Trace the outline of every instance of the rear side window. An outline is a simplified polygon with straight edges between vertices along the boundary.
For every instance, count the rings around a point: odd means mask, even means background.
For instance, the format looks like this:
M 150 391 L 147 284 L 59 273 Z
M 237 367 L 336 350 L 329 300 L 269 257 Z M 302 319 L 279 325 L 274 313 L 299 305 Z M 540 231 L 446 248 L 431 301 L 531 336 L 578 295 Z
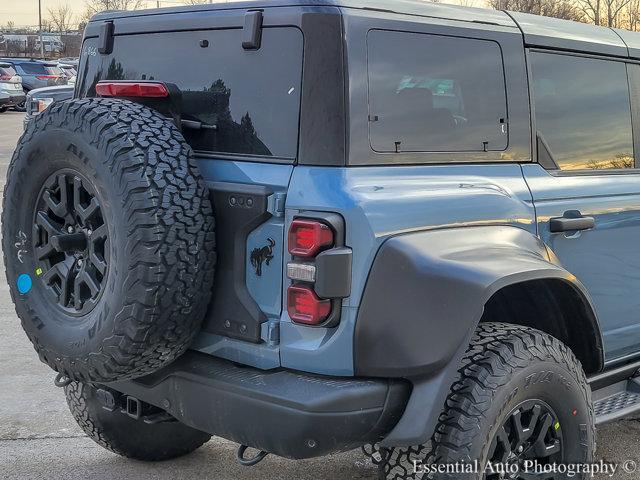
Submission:
M 626 65 L 620 62 L 532 51 L 531 58 L 536 125 L 538 133 L 549 148 L 551 156 L 561 170 L 593 170 L 634 168 L 634 154 L 630 99 Z
M 4 65 L 0 65 L 0 78 L 11 78 L 16 75 L 16 71 L 15 70 L 12 66 L 2 64 Z
M 503 61 L 500 47 L 496 42 L 435 35 L 372 30 L 368 36 L 369 104 L 370 136 L 372 149 L 379 152 L 467 152 L 502 151 L 508 147 L 507 110 Z
M 87 56 L 81 74 L 84 78 L 80 96 L 95 96 L 95 84 L 100 80 L 155 80 L 175 84 L 182 92 L 181 112 L 183 119 L 199 121 L 218 129 L 183 130 L 183 134 L 194 150 L 211 153 L 249 155 L 294 159 L 297 153 L 303 49 L 302 31 L 293 28 L 264 28 L 260 50 L 243 50 L 241 29 L 194 32 L 180 32 L 119 36 L 115 37 L 113 54 L 108 56 L 96 54 L 97 39 L 88 39 L 84 45 L 84 52 L 93 52 Z
M 48 75 L 47 69 L 44 64 L 32 63 L 23 63 L 18 65 L 21 69 L 27 74 L 32 75 Z

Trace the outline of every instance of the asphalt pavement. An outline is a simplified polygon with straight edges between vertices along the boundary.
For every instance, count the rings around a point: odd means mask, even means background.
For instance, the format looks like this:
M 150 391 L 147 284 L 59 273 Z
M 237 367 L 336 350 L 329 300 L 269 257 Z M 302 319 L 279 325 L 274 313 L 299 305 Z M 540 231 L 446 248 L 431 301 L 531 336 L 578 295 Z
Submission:
M 0 479 L 21 480 L 76 480 L 151 479 L 158 480 L 199 479 L 222 480 L 237 479 L 354 480 L 377 479 L 376 470 L 358 451 L 312 460 L 296 462 L 270 456 L 254 468 L 242 467 L 235 463 L 236 445 L 216 437 L 193 454 L 176 460 L 151 464 L 127 460 L 105 450 L 86 437 L 76 424 L 68 411 L 62 391 L 53 385 L 54 373 L 38 360 L 16 317 L 4 276 L 4 266 L 0 257 L 0 373 Z M 605 426 L 598 430 L 598 459 L 620 463 L 630 460 L 640 463 L 640 419 L 630 419 Z M 0 184 L 4 188 L 7 165 L 22 130 L 22 113 L 8 112 L 0 115 Z M 640 470 L 634 474 L 617 473 L 616 479 L 640 479 Z M 598 476 L 600 480 L 608 477 Z

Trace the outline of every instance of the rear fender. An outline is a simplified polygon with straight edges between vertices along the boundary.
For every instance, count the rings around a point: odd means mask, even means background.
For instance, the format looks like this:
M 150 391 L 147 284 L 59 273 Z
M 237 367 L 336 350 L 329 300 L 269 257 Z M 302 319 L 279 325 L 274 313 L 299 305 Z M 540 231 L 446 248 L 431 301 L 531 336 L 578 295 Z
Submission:
M 572 285 L 580 294 L 589 310 L 593 312 L 591 301 L 583 285 L 555 261 L 539 238 L 520 228 L 505 226 L 490 226 L 426 231 L 393 237 L 384 243 L 377 255 L 366 286 L 356 325 L 355 344 L 356 375 L 379 377 L 403 377 L 412 380 L 414 389 L 404 416 L 384 442 L 388 445 L 413 445 L 426 442 L 430 437 L 460 361 L 483 314 L 485 303 L 499 290 L 509 285 L 540 279 L 559 279 Z M 594 341 L 601 346 L 601 337 Z M 598 327 L 594 313 L 591 317 Z

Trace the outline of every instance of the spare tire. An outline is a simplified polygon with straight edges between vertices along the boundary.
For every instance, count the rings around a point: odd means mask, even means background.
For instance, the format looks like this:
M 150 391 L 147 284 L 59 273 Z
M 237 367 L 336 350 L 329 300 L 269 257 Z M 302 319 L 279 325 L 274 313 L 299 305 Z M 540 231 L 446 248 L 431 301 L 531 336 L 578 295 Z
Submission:
M 171 121 L 145 106 L 118 99 L 84 99 L 56 103 L 32 120 L 20 140 L 9 167 L 2 214 L 3 251 L 8 283 L 23 327 L 43 362 L 71 379 L 88 382 L 108 382 L 138 377 L 152 372 L 173 361 L 186 350 L 200 327 L 211 296 L 215 259 L 215 242 L 213 212 L 207 189 L 183 136 Z

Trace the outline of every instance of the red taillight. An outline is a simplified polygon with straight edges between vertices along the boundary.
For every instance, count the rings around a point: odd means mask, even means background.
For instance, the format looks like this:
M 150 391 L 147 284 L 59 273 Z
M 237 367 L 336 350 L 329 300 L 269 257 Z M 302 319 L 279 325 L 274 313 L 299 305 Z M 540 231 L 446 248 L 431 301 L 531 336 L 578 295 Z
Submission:
M 35 77 L 37 78 L 35 79 L 42 80 L 55 80 L 59 79 L 59 76 L 51 75 L 40 75 Z
M 311 288 L 306 286 L 293 285 L 288 288 L 288 312 L 289 316 L 293 322 L 308 325 L 318 325 L 325 321 L 331 312 L 331 300 L 321 300 Z
M 334 241 L 334 235 L 332 229 L 325 224 L 318 221 L 312 220 L 297 219 L 292 222 L 289 230 L 288 241 L 289 254 L 301 257 L 312 257 L 325 247 L 333 245 Z
M 10 75 L 1 75 L 0 73 L 0 81 L 6 81 L 11 80 L 12 76 Z
M 160 98 L 169 96 L 169 92 L 166 86 L 162 83 L 146 82 L 105 82 L 101 81 L 96 86 L 96 93 L 103 97 L 137 97 Z

